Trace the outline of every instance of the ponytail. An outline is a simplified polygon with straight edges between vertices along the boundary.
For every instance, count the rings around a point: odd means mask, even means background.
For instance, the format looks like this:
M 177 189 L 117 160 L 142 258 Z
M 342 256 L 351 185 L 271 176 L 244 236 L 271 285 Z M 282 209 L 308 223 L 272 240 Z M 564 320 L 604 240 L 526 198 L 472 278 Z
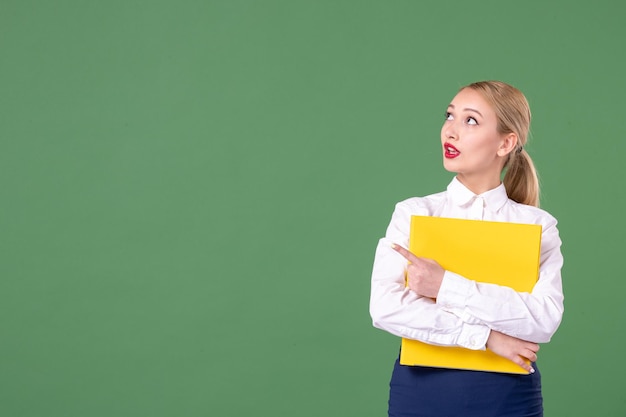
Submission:
M 511 152 L 509 160 L 506 166 L 506 171 L 503 182 L 509 198 L 519 203 L 539 207 L 539 184 L 537 172 L 530 156 L 523 147 L 519 147 Z

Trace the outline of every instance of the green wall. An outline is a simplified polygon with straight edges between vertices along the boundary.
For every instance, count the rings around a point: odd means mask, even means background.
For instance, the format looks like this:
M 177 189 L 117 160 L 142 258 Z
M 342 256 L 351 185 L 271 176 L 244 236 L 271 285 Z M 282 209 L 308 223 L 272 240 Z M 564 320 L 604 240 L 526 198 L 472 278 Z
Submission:
M 558 217 L 563 240 L 566 311 L 562 325 L 550 344 L 542 346 L 539 362 L 543 375 L 546 416 L 625 416 L 626 400 L 622 390 L 625 310 L 623 268 L 625 191 L 623 179 L 626 9 L 622 2 L 516 1 L 225 1 L 33 1 L 0 0 L 0 416 L 385 416 L 389 376 L 399 340 L 372 327 L 368 313 L 369 281 L 375 246 L 398 200 L 443 190 L 451 176 L 441 168 L 439 133 L 446 105 L 461 85 L 480 79 L 502 79 L 525 91 L 534 113 L 530 151 L 542 176 L 543 207 Z

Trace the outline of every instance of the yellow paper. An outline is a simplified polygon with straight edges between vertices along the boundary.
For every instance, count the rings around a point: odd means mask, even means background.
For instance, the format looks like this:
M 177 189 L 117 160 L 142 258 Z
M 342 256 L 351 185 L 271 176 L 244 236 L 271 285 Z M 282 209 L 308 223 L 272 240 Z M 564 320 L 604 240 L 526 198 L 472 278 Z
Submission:
M 530 292 L 538 279 L 540 253 L 541 225 L 483 221 L 422 216 L 412 216 L 409 250 L 417 256 L 434 259 L 445 269 L 459 274 L 474 281 L 492 283 L 510 287 L 519 292 Z M 459 347 L 450 347 L 436 346 L 409 339 L 402 339 L 400 364 L 524 374 L 528 373 L 518 365 L 489 351 L 477 351 Z

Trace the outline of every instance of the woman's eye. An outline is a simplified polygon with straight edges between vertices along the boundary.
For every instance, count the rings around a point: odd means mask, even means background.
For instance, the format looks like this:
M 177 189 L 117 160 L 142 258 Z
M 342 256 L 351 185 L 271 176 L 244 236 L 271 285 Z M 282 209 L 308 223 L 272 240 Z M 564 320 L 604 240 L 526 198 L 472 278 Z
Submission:
M 476 125 L 478 124 L 476 119 L 472 117 L 468 117 L 466 120 L 467 124 L 470 125 Z
M 453 120 L 453 117 L 451 113 L 450 112 L 446 112 L 445 115 L 445 120 Z

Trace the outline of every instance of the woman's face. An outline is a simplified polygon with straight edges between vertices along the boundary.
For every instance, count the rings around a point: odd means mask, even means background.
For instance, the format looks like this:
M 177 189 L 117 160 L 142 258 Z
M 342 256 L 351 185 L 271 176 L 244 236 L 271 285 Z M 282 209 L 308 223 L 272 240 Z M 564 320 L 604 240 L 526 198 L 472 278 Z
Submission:
M 497 130 L 498 121 L 494 110 L 484 98 L 475 90 L 465 88 L 458 93 L 447 108 L 446 118 L 441 131 L 441 136 L 443 155 L 443 165 L 446 170 L 457 173 L 457 178 L 465 184 L 488 181 L 490 185 L 497 186 L 500 182 L 500 174 L 508 152 L 502 150 L 507 147 L 507 135 L 500 134 Z

